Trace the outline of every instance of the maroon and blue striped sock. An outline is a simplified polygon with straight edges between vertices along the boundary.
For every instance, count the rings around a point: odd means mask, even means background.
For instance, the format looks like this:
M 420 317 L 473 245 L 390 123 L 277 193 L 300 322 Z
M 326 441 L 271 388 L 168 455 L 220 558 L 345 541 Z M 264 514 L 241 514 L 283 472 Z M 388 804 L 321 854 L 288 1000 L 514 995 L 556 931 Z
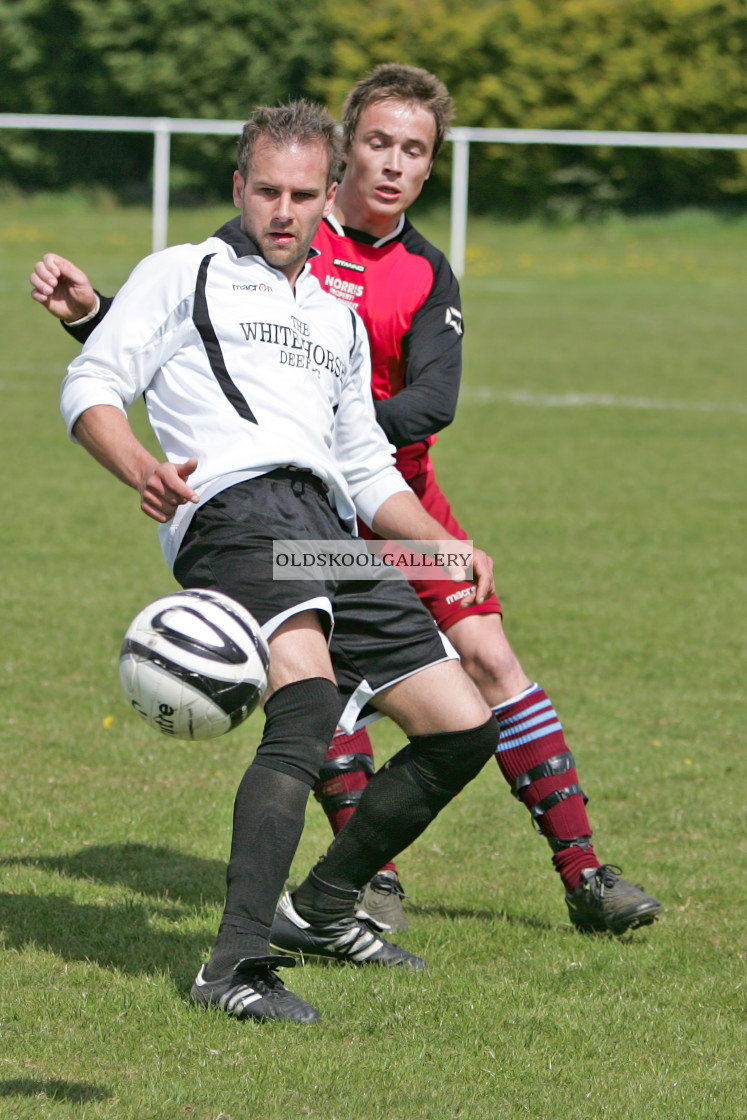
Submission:
M 517 696 L 493 709 L 501 729 L 496 759 L 503 775 L 511 785 L 513 794 L 524 803 L 541 833 L 545 836 L 554 852 L 553 861 L 567 891 L 572 892 L 581 883 L 581 872 L 586 868 L 600 866 L 589 837 L 592 833 L 585 807 L 585 796 L 579 784 L 575 762 L 567 746 L 563 729 L 552 703 L 540 685 L 534 684 Z

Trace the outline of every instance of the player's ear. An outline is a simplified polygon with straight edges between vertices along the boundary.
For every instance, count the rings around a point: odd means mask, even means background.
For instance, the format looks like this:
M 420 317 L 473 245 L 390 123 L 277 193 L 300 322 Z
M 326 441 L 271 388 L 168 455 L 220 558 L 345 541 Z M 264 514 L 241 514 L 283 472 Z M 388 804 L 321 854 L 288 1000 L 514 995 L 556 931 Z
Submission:
M 243 197 L 245 186 L 245 181 L 240 172 L 236 170 L 233 175 L 233 201 L 236 207 L 243 209 Z
M 322 217 L 326 217 L 332 210 L 338 187 L 338 181 L 334 181 L 330 184 L 327 193 Z

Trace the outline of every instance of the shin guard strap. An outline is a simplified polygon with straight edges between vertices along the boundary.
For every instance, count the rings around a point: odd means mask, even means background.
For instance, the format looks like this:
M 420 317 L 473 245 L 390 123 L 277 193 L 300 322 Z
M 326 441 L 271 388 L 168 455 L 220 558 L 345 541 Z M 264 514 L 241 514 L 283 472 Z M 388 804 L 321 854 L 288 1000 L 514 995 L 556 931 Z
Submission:
M 335 795 L 328 795 L 324 793 L 315 793 L 316 798 L 320 803 L 327 814 L 334 813 L 347 808 L 356 808 L 358 805 L 364 792 L 364 788 L 360 788 L 346 791 Z
M 531 816 L 534 821 L 556 805 L 572 796 L 579 795 L 584 799 L 584 804 L 588 803 L 588 799 L 580 785 L 576 783 L 574 784 L 552 792 L 539 802 L 532 807 L 531 812 Z
M 575 761 L 570 751 L 565 751 L 549 758 L 517 777 L 512 784 L 510 793 L 517 799 L 521 801 L 521 792 L 538 779 L 545 777 L 557 776 L 566 772 L 575 766 Z
M 548 836 L 546 838 L 553 853 L 558 853 L 566 850 L 572 847 L 577 847 L 584 851 L 588 850 L 591 846 L 591 835 L 575 837 L 570 839 L 564 839 Z
M 342 774 L 346 774 L 362 772 L 372 776 L 375 771 L 374 759 L 368 754 L 351 753 L 342 755 L 325 758 L 320 771 L 319 778 L 321 782 L 331 780 Z

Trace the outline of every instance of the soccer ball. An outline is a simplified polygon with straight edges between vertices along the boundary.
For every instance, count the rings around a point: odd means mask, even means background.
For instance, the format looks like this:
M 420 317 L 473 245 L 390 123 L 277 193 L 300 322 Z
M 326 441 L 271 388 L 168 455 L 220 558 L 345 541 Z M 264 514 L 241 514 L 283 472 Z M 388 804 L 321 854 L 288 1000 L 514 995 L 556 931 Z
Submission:
M 120 657 L 120 680 L 133 709 L 154 728 L 175 738 L 200 740 L 216 738 L 237 726 L 257 707 L 268 685 L 269 649 L 256 620 L 243 606 L 220 592 L 199 589 L 177 592 L 156 600 L 138 614 L 126 631 Z

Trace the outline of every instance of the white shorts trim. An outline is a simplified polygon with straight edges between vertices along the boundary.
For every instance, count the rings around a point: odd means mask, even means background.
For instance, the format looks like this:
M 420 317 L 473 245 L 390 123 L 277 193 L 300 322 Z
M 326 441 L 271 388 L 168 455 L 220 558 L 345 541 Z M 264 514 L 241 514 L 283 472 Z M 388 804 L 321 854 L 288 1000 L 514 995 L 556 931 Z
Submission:
M 339 728 L 347 734 L 352 734 L 356 730 L 369 724 L 385 715 L 382 711 L 368 713 L 363 718 L 359 718 L 362 710 L 374 696 L 406 679 L 434 666 L 452 660 L 459 660 L 459 655 L 445 634 L 438 632 L 444 647 L 444 656 L 400 676 L 374 688 L 365 680 L 361 681 L 357 689 L 350 696 L 339 720 Z
M 272 617 L 261 627 L 262 634 L 267 641 L 285 621 L 299 613 L 310 610 L 319 610 L 325 612 L 330 618 L 330 637 L 334 624 L 334 618 L 332 604 L 327 596 L 320 596 L 294 605 Z

